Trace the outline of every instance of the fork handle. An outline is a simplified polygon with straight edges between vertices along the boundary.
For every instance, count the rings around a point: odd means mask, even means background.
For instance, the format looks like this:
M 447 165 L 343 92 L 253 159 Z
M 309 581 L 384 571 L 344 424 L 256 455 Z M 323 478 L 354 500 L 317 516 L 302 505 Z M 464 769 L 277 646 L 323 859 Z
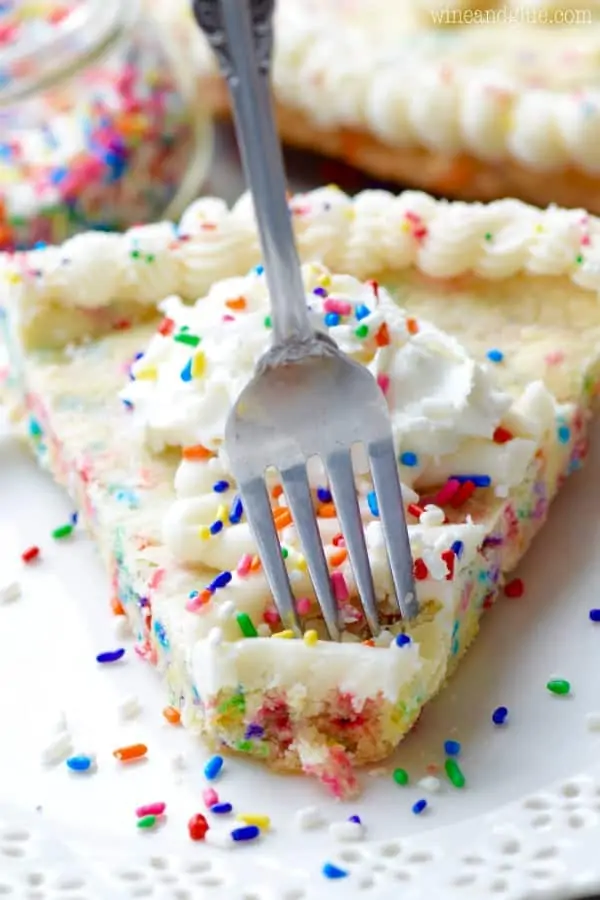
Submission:
M 305 294 L 286 196 L 286 182 L 280 142 L 276 130 L 269 80 L 272 39 L 272 4 L 250 0 L 217 0 L 221 5 L 223 31 L 218 54 L 222 70 L 226 76 L 232 101 L 236 131 L 246 178 L 252 192 L 272 310 L 272 321 L 275 345 L 290 338 L 308 341 L 314 334 L 307 311 Z

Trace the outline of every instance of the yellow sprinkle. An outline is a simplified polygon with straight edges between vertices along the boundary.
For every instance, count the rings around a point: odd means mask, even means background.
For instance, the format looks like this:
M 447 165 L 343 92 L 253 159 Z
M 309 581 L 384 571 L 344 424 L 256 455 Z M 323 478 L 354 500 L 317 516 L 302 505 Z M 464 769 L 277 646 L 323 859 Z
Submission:
M 199 378 L 204 374 L 206 365 L 206 361 L 204 353 L 201 351 L 199 351 L 194 355 L 192 363 L 191 372 L 193 378 Z
M 537 224 L 535 227 L 535 232 L 538 233 L 543 233 L 544 231 L 545 230 L 543 225 L 541 224 Z
M 12 284 L 17 284 L 21 282 L 22 278 L 20 274 L 14 272 L 8 274 L 7 277 L 8 282 Z
M 320 285 L 324 287 L 327 287 L 331 285 L 331 279 L 329 275 L 324 275 L 318 280 L 320 281 Z
M 199 535 L 202 540 L 208 540 L 210 537 L 210 530 L 208 526 L 202 526 L 199 530 Z
M 318 641 L 318 633 L 314 630 L 310 630 L 306 631 L 303 637 L 304 642 L 307 646 L 311 646 L 311 647 L 316 645 Z
M 294 638 L 294 633 L 291 629 L 287 629 L 273 634 L 270 637 L 275 638 L 290 639 Z
M 254 825 L 263 830 L 268 830 L 270 827 L 270 817 L 266 815 L 250 813 L 243 813 L 236 816 L 236 820 L 243 822 L 248 825 Z
M 344 211 L 344 217 L 348 219 L 348 220 L 352 220 L 354 219 L 356 214 L 354 208 L 350 207 L 345 210 Z
M 156 380 L 157 376 L 157 371 L 155 366 L 149 366 L 135 371 L 134 376 L 136 380 Z
M 401 224 L 400 229 L 403 232 L 407 233 L 411 230 L 411 226 L 409 222 L 406 221 Z
M 216 520 L 220 521 L 225 522 L 228 516 L 228 508 L 224 505 L 219 505 L 216 515 Z
M 305 557 L 301 554 L 299 554 L 295 557 L 294 562 L 295 566 L 298 570 L 305 571 L 307 570 L 307 563 Z
M 341 192 L 341 189 L 339 185 L 335 183 L 331 183 L 326 186 L 326 187 L 331 190 L 335 190 L 336 191 Z

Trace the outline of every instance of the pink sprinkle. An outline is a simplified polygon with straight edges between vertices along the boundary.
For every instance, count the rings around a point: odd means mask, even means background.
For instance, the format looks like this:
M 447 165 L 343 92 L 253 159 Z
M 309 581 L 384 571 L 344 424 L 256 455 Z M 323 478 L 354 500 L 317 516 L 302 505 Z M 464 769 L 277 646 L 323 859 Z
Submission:
M 270 607 L 264 610 L 263 619 L 266 624 L 272 625 L 276 624 L 281 620 L 277 611 L 274 607 Z
M 211 786 L 203 791 L 203 799 L 205 806 L 209 809 L 215 805 L 219 803 L 219 797 L 216 791 Z
M 558 350 L 548 353 L 544 358 L 547 365 L 551 366 L 560 364 L 565 360 L 565 355 L 563 351 Z
M 309 613 L 311 608 L 311 602 L 309 598 L 299 598 L 296 603 L 297 612 L 301 615 L 305 615 Z
M 387 394 L 390 384 L 390 379 L 388 375 L 384 374 L 377 375 L 377 382 L 383 393 Z
M 249 554 L 244 554 L 239 561 L 237 567 L 236 571 L 239 576 L 242 577 L 246 576 L 249 572 L 251 567 L 252 561 L 252 556 Z
M 349 590 L 344 575 L 340 572 L 334 572 L 331 576 L 331 584 L 333 593 L 335 598 L 338 603 L 344 602 L 349 599 Z
M 434 497 L 433 501 L 435 505 L 442 506 L 449 502 L 454 496 L 460 487 L 460 482 L 455 479 L 449 479 L 444 486 Z
M 149 815 L 154 815 L 158 816 L 163 815 L 166 808 L 166 803 L 162 802 L 157 802 L 155 803 L 149 804 L 141 806 L 136 809 L 136 816 L 140 818 Z
M 163 568 L 158 568 L 154 573 L 151 578 L 148 586 L 151 591 L 159 587 L 164 578 L 166 574 L 166 570 Z
M 351 303 L 330 297 L 325 300 L 323 307 L 326 312 L 336 313 L 343 316 L 351 315 L 352 309 Z
M 201 593 L 196 596 L 190 597 L 186 602 L 185 606 L 186 610 L 193 613 L 198 611 L 202 606 L 204 606 L 206 601 L 202 597 Z
M 222 316 L 222 321 L 226 322 L 235 321 L 235 317 L 229 314 L 226 314 Z
M 591 239 L 588 233 L 582 237 L 581 241 L 581 245 L 584 246 L 589 246 L 591 243 Z

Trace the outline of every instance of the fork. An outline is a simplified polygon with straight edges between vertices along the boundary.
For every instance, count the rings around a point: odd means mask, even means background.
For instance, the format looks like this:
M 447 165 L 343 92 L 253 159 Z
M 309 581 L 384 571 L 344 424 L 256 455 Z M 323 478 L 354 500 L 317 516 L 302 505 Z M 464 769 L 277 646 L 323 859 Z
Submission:
M 332 640 L 341 640 L 340 616 L 315 515 L 306 461 L 318 455 L 324 466 L 367 625 L 374 636 L 380 631 L 380 618 L 356 490 L 351 449 L 357 442 L 366 446 L 400 617 L 412 620 L 418 613 L 410 545 L 389 415 L 384 395 L 371 373 L 340 350 L 330 337 L 311 326 L 286 196 L 286 184 L 281 149 L 275 127 L 269 84 L 274 0 L 193 0 L 194 15 L 214 50 L 229 87 L 243 166 L 253 197 L 272 309 L 273 344 L 257 363 L 255 375 L 241 393 L 229 415 L 225 431 L 225 450 L 283 627 L 299 635 L 302 631 L 273 516 L 265 475 L 268 468 L 278 470 L 327 631 Z

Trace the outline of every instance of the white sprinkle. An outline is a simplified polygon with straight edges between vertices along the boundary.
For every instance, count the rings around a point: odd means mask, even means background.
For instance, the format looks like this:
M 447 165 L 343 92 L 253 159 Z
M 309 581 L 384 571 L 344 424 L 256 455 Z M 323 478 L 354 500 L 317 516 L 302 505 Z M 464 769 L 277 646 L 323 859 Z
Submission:
M 364 839 L 364 829 L 362 824 L 352 821 L 335 822 L 330 824 L 328 829 L 331 836 L 336 840 L 342 842 L 349 842 L 360 841 Z
M 52 729 L 54 734 L 58 735 L 69 732 L 68 722 L 64 710 L 59 710 L 56 715 L 56 718 L 53 724 Z
M 439 792 L 441 788 L 441 784 L 440 779 L 432 775 L 430 776 L 426 776 L 418 782 L 418 786 L 422 788 L 425 791 L 431 793 L 435 793 Z
M 266 623 L 261 623 L 256 628 L 257 632 L 260 637 L 269 637 L 271 634 L 271 627 Z
M 597 712 L 593 713 L 588 713 L 586 716 L 586 724 L 589 731 L 595 732 L 600 731 L 600 713 Z
M 295 818 L 296 823 L 301 830 L 310 830 L 322 827 L 327 823 L 321 811 L 316 807 L 307 807 L 296 811 Z
M 217 613 L 218 617 L 220 621 L 226 621 L 232 617 L 236 610 L 235 604 L 231 600 L 227 600 L 222 603 L 219 607 Z
M 63 732 L 50 739 L 46 745 L 42 748 L 41 755 L 41 760 L 44 765 L 52 765 L 61 762 L 72 754 L 73 749 L 71 737 L 68 732 Z
M 171 768 L 176 772 L 184 771 L 187 767 L 187 760 L 186 756 L 182 753 L 175 753 L 171 758 Z
M 497 485 L 495 488 L 495 496 L 503 499 L 509 496 L 509 489 L 507 485 Z
M 424 511 L 419 518 L 419 523 L 426 527 L 436 527 L 442 525 L 445 519 L 445 514 L 443 510 L 437 506 L 430 504 L 425 507 Z
M 384 629 L 378 634 L 374 638 L 374 643 L 376 647 L 389 647 L 392 642 L 395 636 L 390 632 Z
M 117 705 L 117 714 L 119 721 L 124 722 L 137 718 L 141 711 L 140 703 L 136 695 L 130 694 L 132 695 L 127 695 L 120 699 Z
M 19 599 L 22 595 L 21 583 L 17 580 L 10 580 L 6 582 L 0 583 L 0 605 L 13 602 Z
M 347 631 L 343 631 L 341 635 L 341 643 L 360 643 L 360 637 L 351 632 Z
M 204 842 L 209 845 L 222 849 L 233 849 L 236 843 L 232 840 L 230 832 L 215 829 L 211 827 L 206 833 L 204 838 Z
M 221 628 L 217 627 L 213 627 L 210 631 L 207 638 L 208 642 L 211 646 L 215 647 L 221 644 L 223 636 Z
M 126 615 L 122 614 L 113 617 L 113 630 L 115 637 L 123 640 L 132 637 L 132 630 Z

